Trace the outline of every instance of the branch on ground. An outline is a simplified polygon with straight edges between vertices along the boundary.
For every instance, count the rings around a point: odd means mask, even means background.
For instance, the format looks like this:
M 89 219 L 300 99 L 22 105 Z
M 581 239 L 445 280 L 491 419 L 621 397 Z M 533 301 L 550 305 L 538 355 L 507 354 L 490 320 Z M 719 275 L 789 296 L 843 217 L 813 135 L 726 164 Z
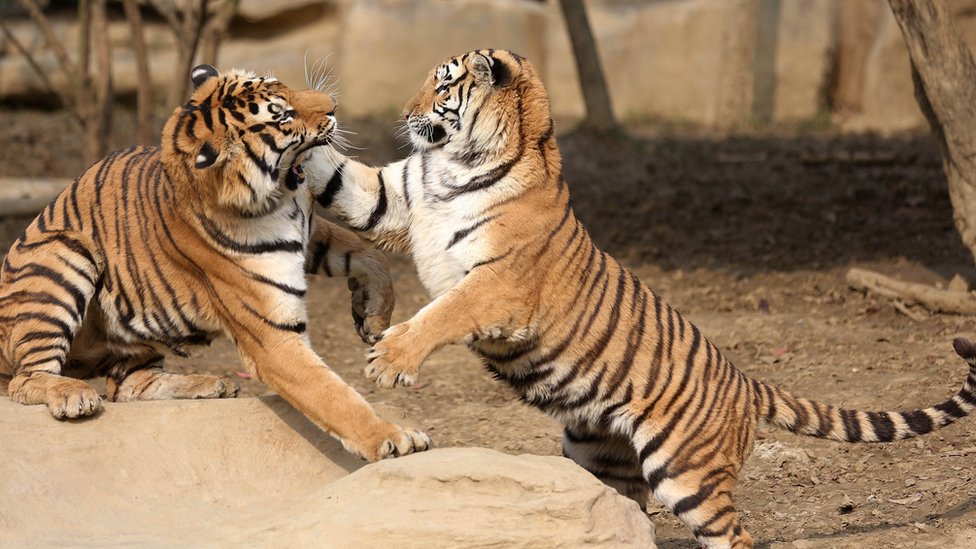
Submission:
M 885 297 L 908 304 L 918 305 L 932 312 L 963 314 L 976 314 L 976 295 L 968 290 L 965 285 L 951 284 L 949 288 L 943 289 L 924 284 L 905 282 L 875 272 L 857 268 L 853 268 L 848 271 L 846 278 L 849 285 L 853 288 L 859 290 L 873 292 Z

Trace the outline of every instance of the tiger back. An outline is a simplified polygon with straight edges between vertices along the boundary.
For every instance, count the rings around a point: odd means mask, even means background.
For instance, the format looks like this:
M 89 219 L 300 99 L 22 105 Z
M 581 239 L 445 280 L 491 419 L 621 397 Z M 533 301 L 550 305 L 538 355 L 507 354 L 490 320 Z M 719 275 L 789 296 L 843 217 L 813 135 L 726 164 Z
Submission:
M 564 423 L 563 453 L 643 506 L 650 492 L 686 524 L 700 543 L 709 548 L 754 547 L 732 499 L 738 475 L 753 445 L 759 420 L 802 434 L 848 442 L 885 442 L 928 433 L 970 413 L 976 403 L 976 343 L 961 338 L 954 341 L 955 350 L 969 365 L 969 374 L 956 396 L 929 408 L 904 412 L 869 412 L 841 409 L 793 396 L 784 390 L 750 378 L 732 365 L 701 331 L 595 244 L 573 212 L 544 87 L 530 62 L 514 53 L 498 50 L 480 50 L 453 57 L 435 67 L 403 112 L 414 151 L 408 158 L 380 168 L 366 166 L 327 149 L 314 152 L 305 168 L 310 180 L 327 183 L 319 199 L 358 233 L 381 246 L 410 253 L 433 300 L 412 318 L 385 331 L 368 356 L 367 375 L 382 386 L 413 385 L 425 359 L 444 344 L 467 343 L 495 376 L 515 388 L 523 400 Z
M 0 374 L 9 379 L 8 393 L 17 403 L 46 405 L 56 418 L 71 418 L 95 414 L 102 409 L 101 397 L 84 379 L 106 376 L 108 398 L 115 401 L 235 396 L 238 388 L 230 379 L 209 375 L 180 375 L 162 370 L 165 354 L 187 355 L 188 349 L 225 333 L 236 343 L 246 368 L 355 453 L 374 460 L 425 449 L 429 443 L 425 434 L 380 420 L 367 402 L 328 368 L 308 344 L 305 274 L 319 271 L 351 278 L 355 316 L 364 339 L 373 339 L 387 323 L 394 301 L 385 262 L 356 236 L 314 216 L 314 190 L 307 185 L 300 165 L 311 149 L 327 144 L 336 130 L 335 103 L 329 95 L 312 90 L 294 91 L 275 79 L 238 71 L 222 75 L 211 66 L 199 66 L 191 73 L 194 89 L 190 101 L 174 110 L 163 129 L 161 147 L 135 147 L 113 153 L 87 170 L 38 215 L 8 252 L 0 272 Z

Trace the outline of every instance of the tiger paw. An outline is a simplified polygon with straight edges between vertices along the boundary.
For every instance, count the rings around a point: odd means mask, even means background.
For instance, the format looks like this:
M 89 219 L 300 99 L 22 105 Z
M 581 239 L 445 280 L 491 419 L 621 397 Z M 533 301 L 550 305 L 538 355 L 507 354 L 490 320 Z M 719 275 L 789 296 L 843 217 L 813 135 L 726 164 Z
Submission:
M 377 457 L 374 461 L 391 458 L 400 457 L 410 454 L 427 450 L 432 446 L 429 436 L 425 433 L 414 429 L 406 428 L 398 428 L 399 432 L 384 440 L 379 446 L 377 450 Z
M 388 422 L 377 437 L 363 443 L 358 444 L 346 439 L 339 438 L 344 448 L 351 453 L 363 458 L 370 462 L 374 462 L 390 458 L 400 457 L 410 454 L 427 450 L 433 446 L 429 436 L 422 432 L 411 428 L 403 428 Z
M 381 387 L 393 388 L 399 385 L 407 387 L 412 386 L 416 381 L 419 374 L 419 368 L 426 356 L 418 351 L 420 346 L 417 340 L 410 341 L 405 335 L 409 328 L 405 323 L 392 327 L 384 332 L 381 340 L 376 343 L 367 355 L 368 364 L 364 371 L 366 377 Z
M 48 387 L 45 394 L 46 398 L 46 404 L 53 417 L 60 419 L 71 419 L 95 414 L 103 409 L 102 399 L 94 388 L 84 381 L 73 379 L 65 379 Z
M 365 343 L 374 344 L 380 340 L 384 331 L 389 328 L 391 317 L 395 302 L 392 286 L 387 275 L 386 277 L 378 277 L 364 282 L 354 278 L 348 279 L 348 286 L 352 294 L 352 314 L 358 335 Z

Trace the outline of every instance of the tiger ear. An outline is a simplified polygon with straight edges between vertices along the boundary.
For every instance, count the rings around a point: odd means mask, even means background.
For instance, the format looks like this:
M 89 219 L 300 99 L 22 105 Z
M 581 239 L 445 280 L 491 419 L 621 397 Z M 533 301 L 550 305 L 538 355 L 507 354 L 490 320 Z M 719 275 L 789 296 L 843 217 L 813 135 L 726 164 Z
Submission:
M 219 74 L 216 68 L 210 65 L 202 64 L 192 68 L 190 75 L 194 88 L 197 89 L 205 82 L 211 78 L 218 76 Z
M 204 169 L 214 165 L 220 153 L 207 141 L 204 141 L 195 159 L 195 168 L 200 169 Z
M 510 83 L 511 77 L 510 70 L 504 62 L 496 58 L 490 57 L 480 53 L 475 53 L 472 58 L 470 68 L 477 81 L 486 83 L 493 86 L 500 87 L 506 86 Z

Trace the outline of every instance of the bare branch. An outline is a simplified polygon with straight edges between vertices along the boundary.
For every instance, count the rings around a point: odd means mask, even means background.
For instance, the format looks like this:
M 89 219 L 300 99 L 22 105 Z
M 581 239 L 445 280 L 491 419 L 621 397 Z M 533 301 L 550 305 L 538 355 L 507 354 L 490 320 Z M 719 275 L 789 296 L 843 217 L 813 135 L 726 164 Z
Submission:
M 173 32 L 178 33 L 181 27 L 180 20 L 173 0 L 148 0 L 149 3 L 155 8 L 157 12 L 161 14 Z
M 29 65 L 42 82 L 46 89 L 56 95 L 64 107 L 69 108 L 73 105 L 71 97 L 67 95 L 53 84 L 48 77 L 46 71 L 42 68 L 34 57 L 25 46 L 21 43 L 7 26 L 4 21 L 0 18 L 0 29 L 7 40 L 15 49 L 21 53 Z M 72 110 L 72 112 L 77 118 L 77 114 Z
M 153 142 L 152 129 L 152 85 L 147 48 L 144 35 L 144 27 L 142 17 L 137 0 L 123 0 L 124 11 L 130 26 L 131 41 L 135 59 L 137 74 L 136 94 L 137 112 L 138 142 L 145 145 Z
M 223 0 L 215 15 L 208 20 L 204 29 L 203 34 L 201 48 L 201 61 L 212 65 L 217 65 L 217 56 L 222 41 L 226 34 L 231 21 L 236 13 L 240 0 Z
M 54 52 L 62 69 L 72 81 L 75 79 L 75 66 L 71 61 L 66 50 L 54 31 L 49 21 L 36 3 L 32 0 L 18 0 L 18 2 L 28 14 L 44 35 L 47 42 Z
M 79 0 L 78 7 L 78 24 L 79 30 L 78 39 L 77 74 L 79 79 L 86 80 L 90 73 L 90 64 L 91 60 L 90 49 L 92 32 L 91 9 L 90 0 Z

